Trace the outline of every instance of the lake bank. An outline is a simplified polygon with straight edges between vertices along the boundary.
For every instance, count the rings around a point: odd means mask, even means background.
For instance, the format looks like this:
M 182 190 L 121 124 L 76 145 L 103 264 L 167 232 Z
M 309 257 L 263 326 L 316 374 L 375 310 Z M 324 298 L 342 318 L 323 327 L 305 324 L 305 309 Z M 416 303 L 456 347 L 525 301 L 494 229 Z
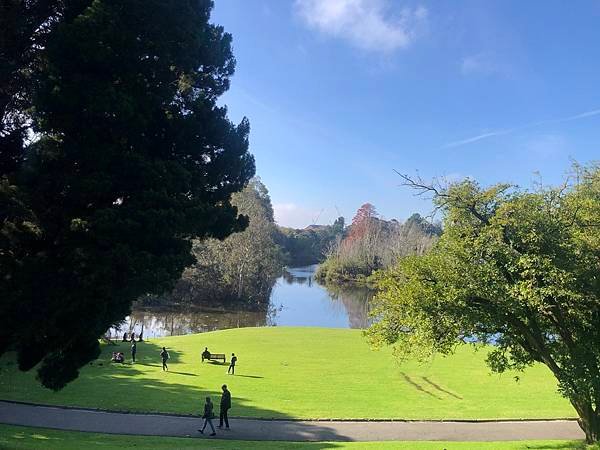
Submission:
M 119 341 L 125 332 L 129 333 L 133 332 L 139 336 L 140 332 L 149 338 L 197 333 L 243 327 L 280 326 L 318 326 L 332 328 L 358 328 L 363 329 L 369 326 L 369 305 L 373 292 L 367 288 L 359 286 L 339 286 L 322 284 L 315 280 L 316 265 L 287 268 L 276 281 L 271 294 L 269 305 L 267 311 L 248 311 L 244 309 L 228 309 L 197 305 L 172 305 L 134 308 L 131 315 L 126 318 L 122 326 L 111 329 L 109 334 Z

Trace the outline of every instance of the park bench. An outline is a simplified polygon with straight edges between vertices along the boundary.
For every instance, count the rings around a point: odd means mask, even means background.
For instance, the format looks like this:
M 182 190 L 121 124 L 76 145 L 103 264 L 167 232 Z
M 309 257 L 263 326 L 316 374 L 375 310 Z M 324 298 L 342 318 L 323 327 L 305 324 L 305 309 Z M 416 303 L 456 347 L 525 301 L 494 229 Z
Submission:
M 224 363 L 226 362 L 226 358 L 225 354 L 223 354 L 211 353 L 209 357 L 208 358 L 204 358 L 210 361 L 215 361 L 222 360 L 223 364 Z

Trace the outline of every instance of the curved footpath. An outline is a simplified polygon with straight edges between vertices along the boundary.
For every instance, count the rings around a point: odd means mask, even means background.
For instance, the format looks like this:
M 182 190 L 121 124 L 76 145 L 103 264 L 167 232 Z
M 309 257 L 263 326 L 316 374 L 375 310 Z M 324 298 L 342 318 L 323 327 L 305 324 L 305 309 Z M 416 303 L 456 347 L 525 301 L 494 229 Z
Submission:
M 395 421 L 300 421 L 278 420 L 234 419 L 230 420 L 232 430 L 217 430 L 217 438 L 224 439 L 252 440 L 311 441 L 386 441 L 417 440 L 430 441 L 434 440 L 453 441 L 486 441 L 551 439 L 564 440 L 584 439 L 584 435 L 576 422 L 572 420 L 508 421 L 489 422 Z M 0 423 L 67 430 L 119 434 L 186 437 L 201 436 L 197 430 L 202 424 L 201 418 L 163 414 L 142 414 L 109 412 L 86 409 L 46 406 L 0 401 Z

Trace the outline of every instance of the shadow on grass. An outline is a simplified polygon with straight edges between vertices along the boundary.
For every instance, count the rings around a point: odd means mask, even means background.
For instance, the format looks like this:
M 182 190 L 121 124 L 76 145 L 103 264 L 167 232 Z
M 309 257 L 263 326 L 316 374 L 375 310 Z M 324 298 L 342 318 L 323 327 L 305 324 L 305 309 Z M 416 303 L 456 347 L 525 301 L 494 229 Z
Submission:
M 563 441 L 561 442 L 550 443 L 534 444 L 527 444 L 527 449 L 536 450 L 599 450 L 600 446 L 590 446 L 586 445 L 584 441 Z
M 404 372 L 400 372 L 405 381 L 412 386 L 418 391 L 428 395 L 439 400 L 443 400 L 442 398 L 427 390 L 422 386 L 416 382 L 405 373 Z
M 239 374 L 235 374 L 231 376 L 239 377 L 250 378 L 258 379 L 262 379 L 265 378 L 261 376 L 249 375 Z
M 221 394 L 221 383 L 213 383 L 206 385 L 201 375 L 173 370 L 166 372 L 161 372 L 160 355 L 161 346 L 150 342 L 138 343 L 138 362 L 134 364 L 121 364 L 117 365 L 109 363 L 114 346 L 103 346 L 100 358 L 88 366 L 80 377 L 62 391 L 50 392 L 29 381 L 17 390 L 30 393 L 27 398 L 11 397 L 17 400 L 24 400 L 44 404 L 78 406 L 88 408 L 96 408 L 118 412 L 138 413 L 167 413 L 190 416 L 198 419 L 190 430 L 192 436 L 201 436 L 195 431 L 200 425 L 204 399 L 209 395 L 215 404 L 215 412 L 218 417 Z M 250 399 L 243 397 L 243 393 L 232 390 L 233 407 L 229 412 L 233 426 L 236 417 L 274 419 L 294 419 L 284 412 L 258 406 Z M 295 438 L 305 441 L 349 441 L 348 437 L 338 433 L 335 429 L 324 424 L 307 424 L 300 421 L 288 425 Z M 36 427 L 53 426 L 50 422 L 44 422 L 44 414 L 35 414 L 35 422 L 20 422 Z M 22 379 L 17 369 L 11 367 L 9 381 L 17 387 Z M 256 430 L 249 430 L 250 439 L 262 440 L 265 436 L 259 426 Z M 176 377 L 170 377 L 171 374 L 197 377 L 191 385 Z M 171 417 L 168 419 L 180 424 L 190 419 Z M 104 428 L 100 430 L 92 426 L 85 431 L 96 432 L 105 432 L 110 430 Z M 179 354 L 168 350 L 174 357 L 168 362 L 172 363 L 179 359 Z M 87 419 L 79 417 L 72 423 L 84 424 Z M 241 374 L 236 376 L 251 378 L 263 378 L 258 376 Z M 322 444 L 314 448 L 336 448 L 327 444 Z M 114 431 L 118 433 L 132 432 L 130 423 L 128 431 Z M 223 373 L 223 381 L 230 379 Z M 228 440 L 234 436 L 221 436 Z M 170 365 L 172 369 L 177 369 L 176 364 Z M 88 418 L 92 423 L 95 418 Z M 127 421 L 133 420 L 130 415 Z
M 462 400 L 464 398 L 452 392 L 441 387 L 437 384 L 433 382 L 427 377 L 421 377 L 423 380 L 431 386 L 438 391 L 446 394 L 458 399 Z

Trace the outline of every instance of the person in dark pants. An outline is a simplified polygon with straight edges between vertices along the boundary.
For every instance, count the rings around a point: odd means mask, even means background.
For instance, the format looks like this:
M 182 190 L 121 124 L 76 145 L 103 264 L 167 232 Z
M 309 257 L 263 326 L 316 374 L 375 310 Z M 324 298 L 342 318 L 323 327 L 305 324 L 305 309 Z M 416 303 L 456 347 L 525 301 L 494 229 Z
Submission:
M 163 371 L 168 371 L 168 368 L 167 361 L 169 358 L 169 354 L 166 349 L 164 346 L 160 354 L 162 359 L 162 367 Z
M 205 359 L 208 360 L 209 360 L 211 355 L 210 352 L 206 346 L 205 349 L 202 353 L 201 355 L 201 359 L 202 363 Z
M 230 365 L 227 373 L 230 374 L 228 373 L 234 374 L 235 370 L 235 366 L 237 361 L 237 358 L 233 352 L 232 355 Z
M 227 430 L 229 428 L 228 415 L 228 411 L 231 407 L 231 393 L 227 390 L 227 385 L 223 385 L 222 388 L 223 392 L 220 403 L 220 420 L 218 428 L 222 428 L 224 422 Z
M 209 424 L 212 430 L 211 437 L 216 435 L 212 420 L 214 416 L 213 411 L 213 405 L 211 401 L 210 397 L 206 397 L 206 402 L 204 406 L 204 413 L 202 417 L 204 420 L 204 424 L 202 428 L 197 430 L 203 434 L 207 424 Z
M 132 341 L 131 348 L 131 353 L 133 362 L 135 363 L 136 361 L 137 346 L 135 341 Z

